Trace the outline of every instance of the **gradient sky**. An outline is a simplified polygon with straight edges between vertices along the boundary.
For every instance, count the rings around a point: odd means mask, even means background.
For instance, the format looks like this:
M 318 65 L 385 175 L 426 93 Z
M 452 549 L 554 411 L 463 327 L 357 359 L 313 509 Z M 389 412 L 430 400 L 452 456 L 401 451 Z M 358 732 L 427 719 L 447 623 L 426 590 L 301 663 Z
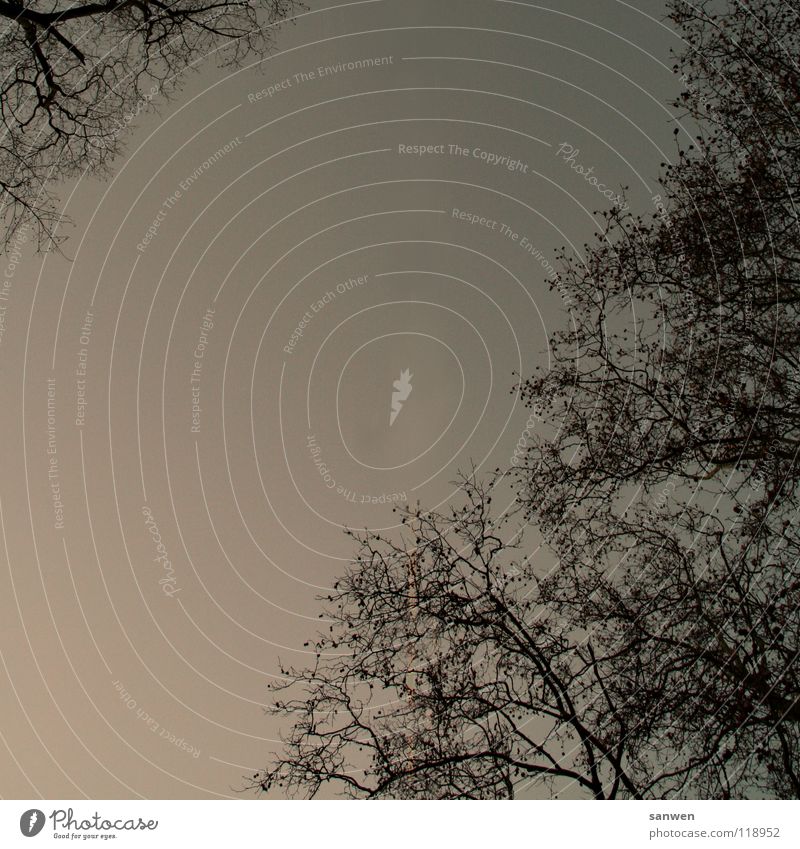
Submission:
M 231 74 L 206 63 L 187 78 L 181 94 L 138 122 L 109 180 L 88 177 L 63 188 L 64 208 L 74 222 L 62 255 L 36 256 L 27 244 L 18 264 L 2 256 L 7 307 L 0 351 L 3 393 L 1 454 L 0 677 L 0 794 L 7 798 L 238 797 L 243 775 L 265 766 L 281 729 L 262 710 L 279 659 L 300 666 L 308 659 L 302 644 L 320 628 L 318 595 L 329 587 L 352 553 L 340 527 L 393 528 L 392 499 L 419 500 L 428 508 L 448 502 L 458 468 L 507 466 L 528 416 L 515 397 L 513 375 L 547 363 L 548 335 L 569 320 L 569 306 L 547 284 L 547 268 L 563 244 L 580 254 L 609 201 L 574 166 L 580 165 L 615 193 L 626 184 L 632 210 L 652 214 L 659 164 L 675 155 L 669 101 L 679 90 L 669 50 L 679 45 L 656 1 L 562 0 L 553 4 L 499 0 L 368 0 L 338 4 L 309 3 L 309 11 L 279 33 L 274 57 Z M 390 427 L 393 384 L 407 368 L 412 390 Z M 371 67 L 346 67 L 365 59 L 380 59 Z

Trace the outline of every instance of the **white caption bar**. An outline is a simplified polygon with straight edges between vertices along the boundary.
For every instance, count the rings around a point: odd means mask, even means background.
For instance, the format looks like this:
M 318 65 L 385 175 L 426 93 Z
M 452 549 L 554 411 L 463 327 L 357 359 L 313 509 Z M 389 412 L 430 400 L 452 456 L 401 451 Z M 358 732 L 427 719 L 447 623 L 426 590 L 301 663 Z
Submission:
M 367 846 L 401 846 L 420 849 L 431 846 L 485 848 L 514 845 L 522 847 L 614 847 L 772 847 L 782 849 L 800 845 L 800 802 L 746 801 L 706 802 L 495 802 L 378 802 L 200 801 L 68 801 L 0 801 L 0 843 L 3 847 L 87 843 L 132 847 L 224 846 L 313 847 L 352 849 Z

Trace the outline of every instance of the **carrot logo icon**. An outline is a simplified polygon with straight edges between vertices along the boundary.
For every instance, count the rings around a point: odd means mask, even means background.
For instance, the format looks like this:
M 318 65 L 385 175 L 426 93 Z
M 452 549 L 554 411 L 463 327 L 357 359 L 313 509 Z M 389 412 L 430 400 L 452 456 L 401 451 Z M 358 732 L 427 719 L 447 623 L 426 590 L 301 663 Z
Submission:
M 20 829 L 23 835 L 30 837 L 37 836 L 44 826 L 45 822 L 45 815 L 40 809 L 29 809 L 22 814 L 20 818 Z
M 407 368 L 401 372 L 399 380 L 393 381 L 394 392 L 392 393 L 391 408 L 389 424 L 393 425 L 402 408 L 403 404 L 408 398 L 412 390 L 411 379 L 413 376 Z

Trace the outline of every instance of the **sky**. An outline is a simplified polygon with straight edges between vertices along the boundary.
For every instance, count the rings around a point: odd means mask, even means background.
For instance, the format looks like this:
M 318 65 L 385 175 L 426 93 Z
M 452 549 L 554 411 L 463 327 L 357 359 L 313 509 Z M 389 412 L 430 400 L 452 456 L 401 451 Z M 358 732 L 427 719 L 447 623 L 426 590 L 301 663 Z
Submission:
M 279 30 L 274 55 L 231 72 L 208 58 L 186 77 L 179 95 L 139 118 L 126 136 L 126 149 L 105 181 L 90 175 L 62 187 L 63 210 L 72 220 L 62 254 L 38 255 L 23 233 L 13 254 L 2 256 L 1 417 L 0 549 L 0 795 L 6 798 L 242 798 L 243 778 L 267 764 L 284 729 L 263 711 L 279 661 L 300 667 L 310 659 L 304 645 L 324 624 L 320 599 L 353 554 L 342 527 L 394 530 L 397 503 L 438 507 L 459 496 L 453 484 L 458 469 L 508 467 L 529 418 L 515 391 L 515 376 L 547 365 L 550 336 L 569 323 L 569 295 L 550 287 L 560 247 L 580 257 L 599 226 L 598 211 L 618 202 L 646 216 L 656 212 L 659 165 L 675 156 L 671 100 L 680 90 L 670 50 L 680 47 L 658 1 L 367 0 L 311 3 L 295 23 Z

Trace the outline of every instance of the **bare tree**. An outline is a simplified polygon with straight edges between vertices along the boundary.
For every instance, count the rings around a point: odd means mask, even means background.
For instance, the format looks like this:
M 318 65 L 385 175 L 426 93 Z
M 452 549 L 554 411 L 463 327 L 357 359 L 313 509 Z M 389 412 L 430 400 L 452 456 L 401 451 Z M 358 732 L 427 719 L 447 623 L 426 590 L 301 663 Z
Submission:
M 282 669 L 288 680 L 273 687 L 278 697 L 272 709 L 293 723 L 285 752 L 273 767 L 252 777 L 251 786 L 313 796 L 330 783 L 349 795 L 376 798 L 512 798 L 519 785 L 542 780 L 552 788 L 603 798 L 640 795 L 628 762 L 627 727 L 612 694 L 605 690 L 606 661 L 597 657 L 586 636 L 543 605 L 532 565 L 519 555 L 519 541 L 508 541 L 508 519 L 492 519 L 490 486 L 463 479 L 464 502 L 448 514 L 401 511 L 410 535 L 400 542 L 371 535 L 356 536 L 360 547 L 357 559 L 330 598 L 331 633 L 316 642 L 317 663 L 308 670 Z
M 89 170 L 102 173 L 119 152 L 125 129 L 158 98 L 167 97 L 179 87 L 181 73 L 215 50 L 223 63 L 237 64 L 250 55 L 261 55 L 272 46 L 276 24 L 289 18 L 300 5 L 294 0 L 108 0 L 75 3 L 70 0 L 0 0 L 0 117 L 0 223 L 4 227 L 0 245 L 5 248 L 22 225 L 31 224 L 41 246 L 52 241 L 59 219 L 53 183 Z
M 297 694 L 272 707 L 292 721 L 284 752 L 249 785 L 315 794 L 329 782 L 356 796 L 511 797 L 532 782 L 547 782 L 552 792 L 579 790 L 592 798 L 800 797 L 800 561 L 798 449 L 800 445 L 800 260 L 797 207 L 800 26 L 795 12 L 784 2 L 675 2 L 670 13 L 689 46 L 676 65 L 683 91 L 675 107 L 695 138 L 664 171 L 661 190 L 647 219 L 613 210 L 585 259 L 565 256 L 557 287 L 572 296 L 571 326 L 553 338 L 551 371 L 522 382 L 523 395 L 542 421 L 541 430 L 513 471 L 520 513 L 492 519 L 491 485 L 464 480 L 465 501 L 448 515 L 414 512 L 403 517 L 412 535 L 399 541 L 368 534 L 359 537 L 359 555 L 331 598 L 331 633 L 316 643 L 317 663 L 311 670 L 284 670 L 288 680 L 275 689 Z M 544 547 L 523 555 L 521 530 L 534 525 Z
M 779 796 L 800 796 L 800 567 L 797 531 L 800 431 L 800 244 L 796 203 L 800 101 L 798 14 L 785 3 L 736 3 L 672 3 L 672 16 L 690 46 L 675 68 L 685 89 L 676 105 L 697 136 L 665 172 L 654 214 L 647 221 L 611 211 L 605 230 L 584 261 L 566 256 L 559 284 L 572 295 L 574 325 L 553 340 L 554 369 L 523 384 L 526 402 L 548 414 L 552 438 L 535 443 L 517 472 L 521 500 L 560 559 L 550 585 L 549 606 L 587 622 L 607 652 L 617 652 L 620 661 L 611 686 L 630 686 L 631 704 L 652 730 L 643 737 L 655 760 L 673 764 L 671 783 L 658 773 L 639 785 L 644 792 L 730 796 L 757 792 Z
M 766 530 L 756 518 L 734 524 L 711 510 L 690 505 L 661 512 L 641 502 L 621 514 L 610 504 L 587 515 L 573 512 L 553 528 L 549 542 L 559 558 L 557 567 L 541 584 L 542 603 L 555 615 L 589 630 L 599 655 L 605 658 L 606 688 L 627 719 L 629 749 L 642 757 L 634 774 L 642 796 L 728 798 L 760 794 L 782 798 L 800 796 L 800 570 L 800 539 L 794 522 Z
M 492 518 L 492 483 L 480 485 L 468 477 L 461 482 L 465 500 L 446 514 L 401 510 L 406 533 L 400 540 L 358 534 L 359 554 L 328 600 L 329 633 L 315 641 L 316 663 L 309 669 L 284 668 L 270 710 L 291 726 L 283 751 L 270 767 L 250 778 L 250 788 L 314 796 L 327 786 L 358 798 L 512 798 L 537 783 L 552 795 L 580 793 L 590 798 L 737 798 L 757 794 L 782 798 L 800 796 L 800 575 L 784 566 L 800 559 L 800 537 L 794 524 L 785 524 L 778 536 L 734 528 L 709 512 L 689 507 L 676 520 L 640 505 L 622 517 L 610 508 L 565 520 L 547 541 L 559 561 L 525 552 L 516 516 Z
M 672 3 L 672 16 L 690 47 L 674 67 L 684 88 L 677 105 L 687 125 L 696 128 L 697 137 L 664 172 L 662 192 L 648 221 L 611 210 L 604 231 L 585 259 L 563 256 L 565 268 L 558 282 L 575 300 L 575 326 L 556 336 L 552 347 L 557 366 L 524 386 L 529 403 L 550 411 L 561 427 L 558 440 L 536 460 L 547 465 L 554 488 L 567 481 L 566 499 L 604 499 L 606 491 L 628 481 L 654 487 L 675 475 L 687 483 L 725 477 L 725 486 L 761 484 L 769 500 L 798 481 L 797 453 L 800 446 L 800 248 L 796 199 L 800 169 L 800 30 L 797 12 L 784 2 L 729 3 L 724 13 L 712 13 L 720 2 Z

